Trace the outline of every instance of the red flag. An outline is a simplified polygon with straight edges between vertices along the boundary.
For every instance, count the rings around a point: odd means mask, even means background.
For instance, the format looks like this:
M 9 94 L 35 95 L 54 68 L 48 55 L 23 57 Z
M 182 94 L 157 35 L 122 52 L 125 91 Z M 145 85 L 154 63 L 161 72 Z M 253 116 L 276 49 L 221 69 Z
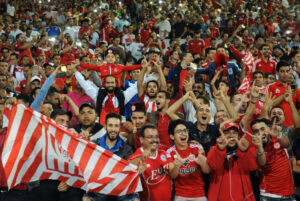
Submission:
M 112 195 L 124 195 L 142 190 L 138 176 L 139 174 L 136 166 L 93 143 L 80 136 L 76 133 L 57 123 L 45 116 L 21 104 L 17 104 L 12 107 L 6 115 L 10 115 L 9 119 L 8 128 L 2 155 L 2 161 L 7 180 L 7 183 L 10 189 L 20 183 L 26 183 L 39 180 L 50 179 L 62 181 L 73 187 L 80 188 L 89 191 Z

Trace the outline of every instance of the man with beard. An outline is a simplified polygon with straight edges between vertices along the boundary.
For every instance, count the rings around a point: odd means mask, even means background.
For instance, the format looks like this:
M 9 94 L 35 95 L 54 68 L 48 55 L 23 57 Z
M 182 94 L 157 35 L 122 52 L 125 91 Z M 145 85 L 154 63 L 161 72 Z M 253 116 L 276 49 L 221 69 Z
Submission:
M 281 58 L 285 55 L 285 53 L 284 49 L 281 48 L 280 45 L 276 45 L 273 49 L 272 56 L 273 56 L 273 60 L 276 60 L 274 61 L 279 62 Z
M 208 197 L 208 201 L 216 201 L 239 200 L 256 201 L 252 190 L 249 172 L 257 169 L 257 166 L 254 147 L 249 147 L 249 142 L 245 138 L 245 134 L 240 139 L 240 129 L 238 124 L 228 122 L 223 125 L 220 130 L 221 136 L 217 140 L 217 145 L 212 147 L 211 148 L 207 156 L 207 162 L 211 170 L 210 177 L 211 175 L 211 180 L 209 188 Z
M 104 82 L 104 86 L 100 89 L 91 82 L 89 80 L 85 80 L 84 76 L 73 66 L 76 78 L 80 85 L 84 90 L 87 95 L 90 96 L 92 100 L 96 103 L 96 107 L 97 113 L 100 118 L 100 124 L 105 125 L 105 118 L 106 114 L 111 113 L 117 113 L 123 116 L 125 113 L 125 106 L 137 92 L 137 85 L 135 84 L 131 86 L 123 92 L 120 88 L 117 87 L 117 80 L 113 75 L 109 75 L 105 77 Z
M 294 201 L 294 185 L 292 171 L 290 162 L 287 154 L 284 148 L 288 148 L 290 144 L 288 137 L 284 135 L 280 132 L 280 126 L 276 125 L 276 120 L 273 121 L 271 129 L 268 125 L 268 120 L 264 119 L 255 119 L 251 124 L 251 128 L 253 132 L 252 139 L 253 144 L 257 147 L 257 161 L 259 166 L 261 166 L 261 171 L 260 180 L 262 181 L 260 184 L 260 192 L 261 200 L 267 200 L 265 201 L 275 200 L 279 200 Z
M 33 59 L 32 54 L 30 48 L 32 48 L 37 39 L 37 37 L 34 37 L 31 41 L 27 42 L 26 43 L 26 38 L 24 34 L 20 33 L 16 36 L 17 42 L 14 46 L 16 52 L 18 52 L 19 56 L 19 64 L 24 55 L 25 56 L 28 56 L 29 60 L 30 63 L 33 64 Z
M 121 121 L 122 117 L 118 114 L 114 113 L 110 113 L 106 115 L 105 125 L 106 133 L 105 135 L 97 139 L 97 144 L 107 150 L 113 153 L 126 160 L 133 153 L 132 148 L 121 139 L 120 135 L 121 125 Z M 130 200 L 130 201 L 135 199 L 139 196 L 136 194 L 131 194 L 123 196 L 118 197 L 116 196 L 111 196 L 102 194 L 92 193 L 90 192 L 85 195 L 84 196 L 84 200 L 87 201 L 92 201 L 90 200 L 97 201 L 106 201 L 113 200 L 117 201 L 126 200 Z
M 284 100 L 285 94 L 288 90 L 289 86 L 288 82 L 289 82 L 290 69 L 290 65 L 285 61 L 281 61 L 277 63 L 276 68 L 278 76 L 278 80 L 274 83 L 267 86 L 266 91 L 269 95 L 271 94 L 277 98 L 274 101 L 273 105 L 278 105 L 282 107 L 284 111 L 285 115 L 285 120 L 283 124 L 283 126 L 288 126 L 288 127 L 293 125 L 293 120 L 291 110 L 291 108 L 288 102 Z
M 146 71 L 149 71 L 149 68 L 153 68 L 149 65 L 147 66 L 142 69 L 140 76 L 137 82 L 138 92 L 138 96 L 139 100 L 145 102 L 146 112 L 149 113 L 153 112 L 157 110 L 156 99 L 157 94 L 159 90 L 166 90 L 166 82 L 160 65 L 161 64 L 156 61 L 153 61 L 155 66 L 155 67 L 159 73 L 160 80 L 161 86 L 159 86 L 159 82 L 155 80 L 151 80 L 146 83 L 146 92 L 144 92 L 144 89 L 143 84 Z
M 300 121 L 299 116 L 297 110 L 293 101 L 292 93 L 290 88 L 288 88 L 285 93 L 284 95 L 284 99 L 289 105 L 291 109 L 292 117 L 294 125 L 294 127 L 289 127 L 283 126 L 283 124 L 285 120 L 285 113 L 282 107 L 278 105 L 272 106 L 272 101 L 273 100 L 268 97 L 264 104 L 263 108 L 262 113 L 259 118 L 262 118 L 269 119 L 271 123 L 275 121 L 275 124 L 280 127 L 280 132 L 284 135 L 288 137 L 291 145 L 288 149 L 290 155 L 292 144 L 293 146 L 293 132 L 296 132 L 295 128 L 296 128 L 300 127 Z
M 171 140 L 168 134 L 168 127 L 165 125 L 169 125 L 170 119 L 168 115 L 167 116 L 167 111 L 169 107 L 170 98 L 170 94 L 168 92 L 164 91 L 159 91 L 156 98 L 157 111 L 149 114 L 148 117 L 149 122 L 157 127 L 158 132 L 160 137 L 160 142 L 162 146 L 161 148 L 165 150 L 166 150 L 172 145 Z
M 261 53 L 261 57 L 254 62 L 253 67 L 253 72 L 258 71 L 258 70 L 263 72 L 264 73 L 276 73 L 276 61 L 271 58 L 270 53 L 270 48 L 268 44 L 263 44 L 261 47 L 260 51 Z
M 87 101 L 83 103 L 82 103 L 79 108 L 79 116 L 78 114 L 79 123 L 78 125 L 74 127 L 74 130 L 82 136 L 92 141 L 97 139 L 103 136 L 105 131 L 105 130 L 102 125 L 97 122 L 96 121 L 98 116 L 96 110 L 94 103 Z
M 128 159 L 131 163 L 144 166 L 144 170 L 141 175 L 141 179 L 143 190 L 140 194 L 141 200 L 145 201 L 156 200 L 163 201 L 167 201 L 171 200 L 172 188 L 171 179 L 168 170 L 170 171 L 180 163 L 178 159 L 173 162 L 175 163 L 170 163 L 170 160 L 164 150 L 159 149 L 160 138 L 157 130 L 155 126 L 150 124 L 146 124 L 141 128 L 140 135 L 140 139 L 142 146 Z

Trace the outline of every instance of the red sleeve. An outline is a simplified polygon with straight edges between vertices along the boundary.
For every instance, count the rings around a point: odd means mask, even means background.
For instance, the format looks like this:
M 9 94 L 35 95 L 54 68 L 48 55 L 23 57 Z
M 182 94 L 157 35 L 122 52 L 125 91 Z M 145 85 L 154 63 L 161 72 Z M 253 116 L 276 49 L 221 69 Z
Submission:
M 15 51 L 19 51 L 20 45 L 20 43 L 15 43 L 14 47 Z
M 223 166 L 226 156 L 227 152 L 226 149 L 222 151 L 217 148 L 217 146 L 213 146 L 208 153 L 207 160 L 207 162 L 211 168 L 211 169 L 215 171 L 222 170 L 224 166 Z
M 258 168 L 256 160 L 256 147 L 252 146 L 250 146 L 246 152 L 243 152 L 239 150 L 241 149 L 237 149 L 237 156 L 239 156 L 239 163 L 238 163 L 242 171 L 247 171 L 245 172 L 256 170 Z
M 98 72 L 103 73 L 101 72 L 103 68 L 105 65 L 95 65 L 83 63 L 80 63 L 80 66 L 86 69 L 90 70 L 94 70 Z
M 127 71 L 135 70 L 138 69 L 142 69 L 142 65 L 131 65 L 127 66 L 122 66 L 121 70 L 122 68 L 122 72 Z
M 230 51 L 236 56 L 240 59 L 242 59 L 245 55 L 240 52 L 232 46 L 230 46 Z

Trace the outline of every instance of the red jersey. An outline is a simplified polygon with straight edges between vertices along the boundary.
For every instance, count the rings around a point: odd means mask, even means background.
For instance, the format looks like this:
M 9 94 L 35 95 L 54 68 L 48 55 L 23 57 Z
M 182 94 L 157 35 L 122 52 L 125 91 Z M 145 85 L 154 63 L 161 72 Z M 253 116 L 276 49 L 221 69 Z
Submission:
M 51 53 L 51 47 L 49 46 L 45 47 L 37 47 L 35 55 L 36 55 L 36 58 L 38 54 L 39 55 L 43 53 L 45 53 L 46 58 L 45 61 L 47 64 L 49 61 L 49 59 L 51 56 L 52 51 Z
M 205 44 L 204 40 L 200 39 L 198 40 L 189 40 L 187 46 L 187 48 L 192 54 L 197 53 L 201 56 L 202 54 L 203 49 L 205 45 Z
M 72 53 L 66 53 L 62 55 L 60 62 L 61 64 L 66 65 L 70 63 L 76 59 L 74 54 Z
M 211 29 L 211 38 L 219 38 L 220 37 L 220 33 L 218 28 L 216 27 L 215 27 Z
M 175 150 L 176 150 L 180 156 L 180 157 L 185 159 L 185 163 L 180 167 L 178 176 L 175 180 L 175 193 L 177 196 L 190 197 L 190 198 L 197 197 L 201 197 L 205 196 L 204 186 L 204 182 L 202 178 L 201 167 L 195 162 L 195 158 L 197 158 L 200 151 L 203 151 L 202 155 L 206 156 L 205 155 L 203 147 L 201 145 L 197 145 L 189 144 L 189 146 L 186 150 L 182 150 L 176 149 L 175 145 L 168 149 L 167 151 L 168 157 L 170 157 L 174 162 L 176 153 Z
M 271 73 L 276 74 L 276 61 L 273 60 L 269 57 L 268 61 L 266 62 L 261 58 L 258 59 L 254 62 L 253 67 L 253 72 L 258 71 L 258 70 L 263 72 L 264 73 Z
M 149 96 L 144 93 L 141 97 L 137 98 L 140 100 L 138 101 L 143 101 L 145 103 L 146 113 L 149 113 L 157 111 L 157 106 L 155 101 L 151 101 L 149 100 Z
M 141 177 L 142 184 L 143 190 L 140 194 L 140 199 L 143 201 L 170 201 L 171 199 L 172 188 L 170 175 L 166 174 L 168 170 L 168 163 L 170 162 L 170 158 L 167 158 L 167 154 L 162 150 L 158 150 L 156 156 L 147 158 L 143 163 L 147 164 L 146 165 L 146 169 L 143 173 Z M 143 148 L 141 147 L 127 160 L 132 160 L 141 156 L 143 152 Z
M 262 166 L 261 173 L 261 179 L 260 190 L 262 194 L 273 194 L 281 196 L 289 196 L 295 193 L 294 189 L 294 185 L 292 171 L 290 162 L 287 153 L 284 148 L 282 148 L 280 144 L 277 139 L 276 139 L 271 136 L 270 142 L 264 147 L 266 158 L 266 165 Z
M 267 86 L 266 91 L 266 92 L 270 94 L 272 92 L 273 97 L 275 94 L 276 98 L 277 98 L 283 94 L 285 93 L 286 88 L 278 79 L 276 82 L 271 84 Z M 293 125 L 293 121 L 291 109 L 289 103 L 283 100 L 282 102 L 277 105 L 281 106 L 283 108 L 285 115 L 285 120 L 283 124 L 283 126 L 289 127 Z
M 30 63 L 33 64 L 33 59 L 32 54 L 30 48 L 27 48 L 23 50 L 20 50 L 20 48 L 23 44 L 17 42 L 17 43 L 14 44 L 15 51 L 18 52 L 19 52 L 19 66 L 21 61 L 21 60 L 23 56 L 28 56 L 29 58 Z
M 286 22 L 285 25 L 285 29 L 290 32 L 286 34 L 288 37 L 292 37 L 292 35 L 298 31 L 298 26 L 296 22 L 294 21 L 290 22 Z
M 162 115 L 159 111 L 158 113 L 158 120 L 157 127 L 160 138 L 160 143 L 165 149 L 166 151 L 171 145 L 172 147 L 172 142 L 169 136 L 168 131 L 168 126 L 165 125 L 169 125 L 170 119 L 168 115 L 166 113 L 163 117 Z
M 83 63 L 80 63 L 80 66 L 89 70 L 94 70 L 101 73 L 100 77 L 102 77 L 103 84 L 106 76 L 111 75 L 112 75 L 116 78 L 117 82 L 117 87 L 120 88 L 121 86 L 121 81 L 122 73 L 125 71 L 129 71 L 139 69 L 143 68 L 142 67 L 141 65 L 135 65 L 125 66 L 117 64 L 111 64 L 95 65 Z
M 141 38 L 141 42 L 146 46 L 151 33 L 152 32 L 151 29 L 146 29 L 142 28 L 140 31 Z

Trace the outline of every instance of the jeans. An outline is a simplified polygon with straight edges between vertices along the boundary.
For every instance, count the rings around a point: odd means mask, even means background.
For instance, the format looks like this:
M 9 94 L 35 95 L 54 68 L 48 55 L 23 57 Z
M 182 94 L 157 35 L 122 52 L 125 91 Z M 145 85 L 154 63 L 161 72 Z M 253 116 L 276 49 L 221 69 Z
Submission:
M 25 190 L 16 190 L 12 189 L 6 192 L 0 192 L 0 201 L 27 201 L 27 191 Z
M 132 201 L 140 198 L 138 193 L 134 193 L 122 196 L 113 196 L 101 194 L 89 192 L 83 196 L 86 197 L 87 197 L 93 201 Z
M 291 197 L 292 198 L 272 198 L 268 197 L 260 196 L 260 201 L 296 201 L 296 199 Z

